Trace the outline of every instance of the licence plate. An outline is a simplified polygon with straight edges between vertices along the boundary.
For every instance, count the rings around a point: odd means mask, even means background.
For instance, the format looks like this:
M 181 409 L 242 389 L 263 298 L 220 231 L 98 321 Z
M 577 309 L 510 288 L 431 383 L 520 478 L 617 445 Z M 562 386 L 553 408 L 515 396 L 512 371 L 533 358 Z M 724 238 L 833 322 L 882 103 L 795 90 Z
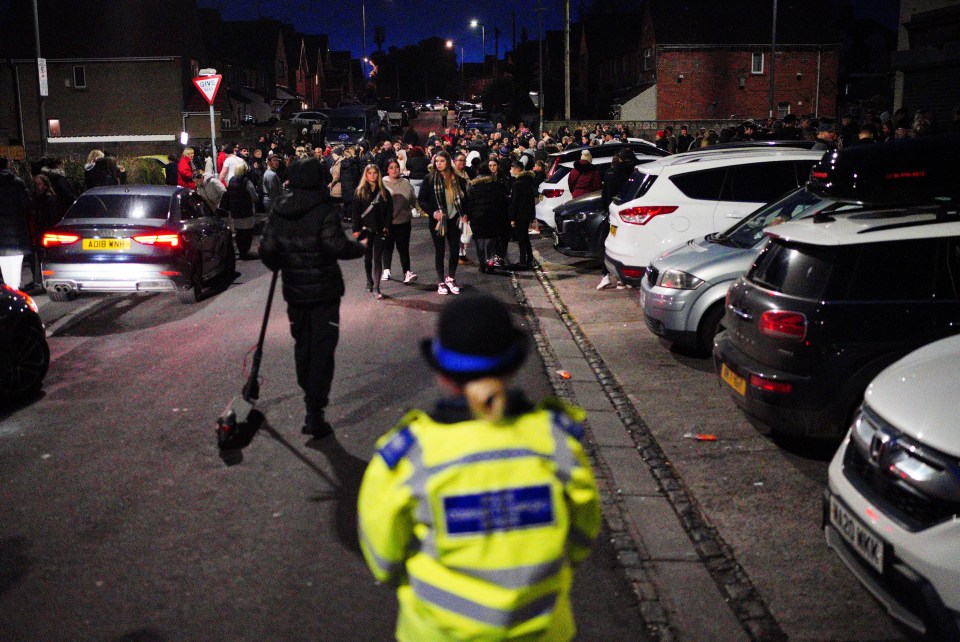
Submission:
M 131 246 L 129 237 L 125 239 L 82 239 L 82 250 L 101 251 L 117 251 L 130 249 Z
M 616 234 L 617 226 L 615 225 L 610 225 L 610 234 L 611 236 L 615 236 Z
M 746 385 L 746 380 L 735 373 L 724 364 L 721 365 L 721 379 L 725 382 L 735 391 L 742 396 L 745 395 Z
M 831 494 L 830 499 L 830 522 L 850 545 L 868 564 L 879 572 L 883 573 L 884 549 L 884 543 L 877 537 L 858 519 L 851 514 L 844 505 Z

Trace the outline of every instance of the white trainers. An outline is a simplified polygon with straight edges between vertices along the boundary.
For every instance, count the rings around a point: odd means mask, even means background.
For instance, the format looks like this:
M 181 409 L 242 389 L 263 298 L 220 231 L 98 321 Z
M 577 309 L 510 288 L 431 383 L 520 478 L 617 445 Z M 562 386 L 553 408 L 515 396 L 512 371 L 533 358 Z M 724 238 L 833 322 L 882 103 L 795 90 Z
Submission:
M 445 280 L 445 285 L 449 292 L 456 295 L 460 293 L 460 288 L 456 284 L 454 278 L 448 276 Z
M 408 284 L 412 283 L 416 281 L 418 277 L 418 275 L 408 270 L 405 274 L 403 281 L 404 284 Z
M 389 281 L 391 277 L 391 272 L 389 268 L 383 270 L 381 278 L 381 281 Z
M 445 295 L 449 294 L 449 291 L 446 283 L 442 282 L 438 284 L 437 293 L 440 295 Z
M 605 274 L 595 288 L 598 290 L 602 290 L 610 285 L 610 278 L 609 274 Z

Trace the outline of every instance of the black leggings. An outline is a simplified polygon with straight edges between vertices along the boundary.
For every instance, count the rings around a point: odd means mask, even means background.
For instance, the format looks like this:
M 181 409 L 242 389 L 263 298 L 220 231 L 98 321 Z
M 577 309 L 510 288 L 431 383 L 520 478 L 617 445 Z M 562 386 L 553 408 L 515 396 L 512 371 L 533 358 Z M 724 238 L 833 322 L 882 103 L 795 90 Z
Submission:
M 435 229 L 438 222 L 432 216 L 427 220 L 435 249 L 435 265 L 439 283 L 444 281 L 444 258 L 445 250 L 449 250 L 449 256 L 447 262 L 447 275 L 454 279 L 459 259 L 459 252 L 461 232 L 458 226 L 458 217 L 446 218 L 445 236 L 439 235 Z
M 391 224 L 389 236 L 383 241 L 383 268 L 390 269 L 392 265 L 393 251 L 395 245 L 399 256 L 401 267 L 404 274 L 410 270 L 410 255 L 409 248 L 412 226 L 412 222 L 398 224 Z
M 380 292 L 380 279 L 382 271 L 382 261 L 384 240 L 377 235 L 369 236 L 369 241 L 364 251 L 364 265 L 366 273 L 367 285 L 372 286 L 376 292 Z

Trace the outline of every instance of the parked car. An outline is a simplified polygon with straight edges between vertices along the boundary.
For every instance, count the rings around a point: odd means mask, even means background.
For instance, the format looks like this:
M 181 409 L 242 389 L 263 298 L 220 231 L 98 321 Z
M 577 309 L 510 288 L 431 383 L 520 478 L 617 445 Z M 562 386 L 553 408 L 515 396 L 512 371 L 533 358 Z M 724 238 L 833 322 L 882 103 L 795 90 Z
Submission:
M 675 155 L 638 167 L 608 208 L 610 228 L 605 244 L 605 262 L 610 272 L 622 282 L 635 287 L 639 285 L 649 261 L 666 249 L 693 238 L 723 230 L 759 207 L 804 184 L 808 178 L 810 167 L 824 154 L 803 149 L 758 147 L 692 152 Z
M 181 302 L 190 303 L 200 300 L 204 286 L 219 278 L 225 281 L 233 276 L 236 267 L 232 236 L 224 215 L 212 212 L 195 192 L 182 187 L 139 185 L 95 187 L 81 194 L 58 224 L 43 235 L 43 284 L 52 301 L 69 301 L 82 292 L 134 292 L 173 291 Z
M 873 206 L 851 214 L 824 214 L 784 224 L 770 231 L 770 240 L 747 274 L 730 287 L 725 304 L 724 331 L 717 336 L 714 348 L 715 365 L 737 404 L 753 417 L 781 434 L 840 436 L 847 427 L 869 381 L 884 368 L 920 346 L 960 332 L 960 202 L 960 160 L 955 153 L 960 136 L 886 143 L 882 146 L 856 147 L 827 155 L 811 172 L 810 191 L 836 200 Z
M 331 144 L 352 145 L 376 140 L 376 134 L 379 123 L 379 117 L 375 106 L 349 105 L 333 109 L 330 113 L 326 129 L 326 138 Z
M 855 209 L 860 206 L 833 202 L 799 187 L 782 199 L 755 211 L 723 232 L 709 234 L 669 249 L 650 262 L 640 286 L 640 303 L 646 324 L 653 333 L 677 345 L 709 355 L 724 312 L 724 299 L 729 286 L 749 269 L 766 241 L 765 230 L 797 218 L 811 216 L 822 211 L 842 211 Z
M 43 324 L 38 313 L 37 305 L 29 295 L 3 283 L 0 276 L 0 401 L 16 401 L 28 398 L 39 391 L 49 366 L 50 354 Z
M 951 337 L 924 346 L 883 370 L 867 387 L 862 406 L 854 417 L 847 436 L 829 466 L 829 487 L 825 494 L 823 524 L 827 542 L 858 579 L 895 618 L 928 640 L 960 640 L 960 509 L 960 428 L 956 419 L 960 411 L 956 388 L 960 375 L 960 337 Z
M 496 130 L 496 126 L 491 122 L 484 119 L 468 119 L 462 126 L 466 131 L 477 130 L 484 134 L 489 134 Z
M 301 111 L 293 114 L 290 120 L 291 124 L 297 127 L 298 131 L 303 128 L 311 129 L 314 123 L 320 123 L 325 121 L 328 119 L 327 115 L 319 111 Z
M 579 154 L 575 160 L 566 161 L 557 167 L 551 176 L 545 179 L 538 188 L 539 194 L 535 210 L 537 219 L 548 228 L 553 229 L 557 227 L 555 220 L 555 209 L 571 200 L 571 193 L 568 176 L 574 165 L 580 159 Z M 591 162 L 600 172 L 603 179 L 610 166 L 614 155 L 603 154 L 593 158 Z M 660 156 L 647 154 L 647 149 L 643 147 L 633 151 L 640 165 L 657 160 Z M 568 219 L 568 226 L 572 220 Z M 572 229 L 569 234 L 573 235 Z
M 601 192 L 595 192 L 566 201 L 554 209 L 554 249 L 564 255 L 582 258 L 595 258 L 602 261 L 603 255 L 603 242 L 609 228 L 607 221 L 607 210 L 604 205 Z

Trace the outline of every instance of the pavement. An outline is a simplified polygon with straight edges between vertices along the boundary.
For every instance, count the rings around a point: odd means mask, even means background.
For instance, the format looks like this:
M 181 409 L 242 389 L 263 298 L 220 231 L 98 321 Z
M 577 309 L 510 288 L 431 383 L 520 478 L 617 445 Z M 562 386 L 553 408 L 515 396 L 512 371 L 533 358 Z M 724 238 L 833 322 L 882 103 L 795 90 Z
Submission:
M 539 351 L 557 394 L 588 410 L 587 438 L 604 494 L 604 515 L 621 563 L 636 593 L 646 625 L 657 640 L 699 640 L 708 638 L 717 642 L 785 638 L 753 587 L 697 511 L 693 499 L 673 471 L 619 383 L 617 373 L 608 367 L 561 298 L 548 271 L 540 269 L 533 273 L 516 273 L 513 278 L 518 293 L 529 310 Z M 719 573 L 726 583 L 722 591 L 714 575 Z

